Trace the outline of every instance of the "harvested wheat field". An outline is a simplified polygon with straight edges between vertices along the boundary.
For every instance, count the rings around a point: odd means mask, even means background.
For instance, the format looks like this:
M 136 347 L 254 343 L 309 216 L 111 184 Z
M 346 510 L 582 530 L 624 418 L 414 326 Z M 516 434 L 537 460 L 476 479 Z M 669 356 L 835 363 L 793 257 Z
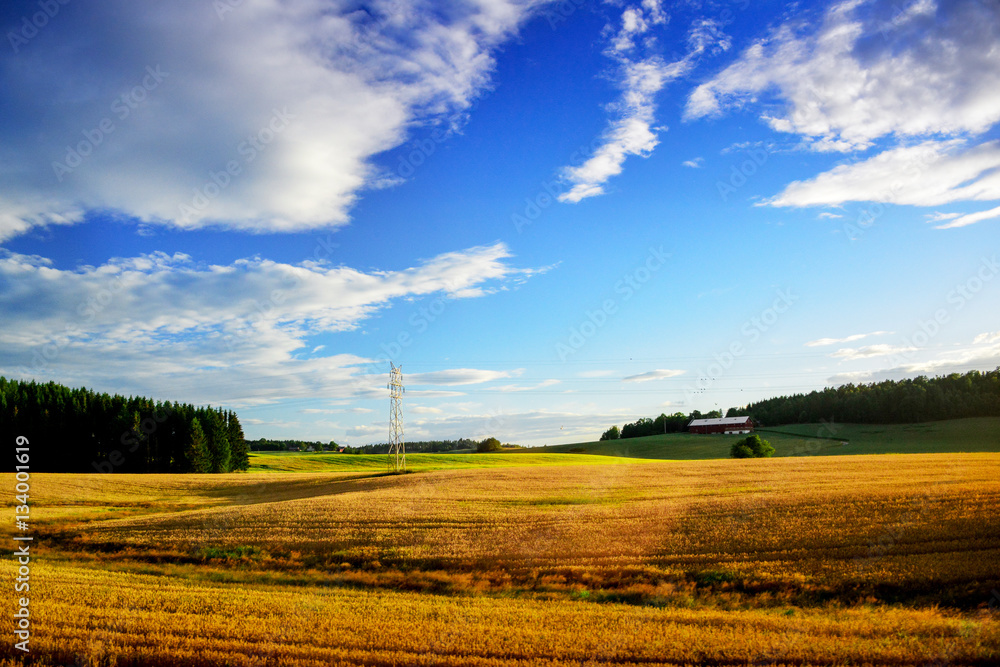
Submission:
M 394 476 L 351 473 L 265 473 L 222 476 L 32 475 L 36 543 L 32 573 L 33 658 L 40 664 L 203 665 L 577 664 L 600 661 L 619 664 L 984 665 L 1000 663 L 1000 629 L 993 605 L 1000 580 L 1000 454 L 933 454 L 752 460 L 669 461 L 437 470 Z M 17 569 L 9 557 L 1 564 L 6 578 Z

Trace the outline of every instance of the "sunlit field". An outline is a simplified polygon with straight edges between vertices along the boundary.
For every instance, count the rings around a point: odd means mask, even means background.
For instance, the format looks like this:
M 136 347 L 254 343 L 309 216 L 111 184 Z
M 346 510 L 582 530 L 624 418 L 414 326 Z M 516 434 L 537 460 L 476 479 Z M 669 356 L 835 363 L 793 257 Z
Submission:
M 799 424 L 757 429 L 758 433 L 776 448 L 775 457 L 794 457 L 824 455 L 963 453 L 1000 451 L 1000 417 L 979 417 L 920 423 L 894 424 L 845 424 L 833 422 L 812 424 Z M 739 436 L 674 433 L 610 441 L 595 441 L 519 450 L 535 454 L 554 452 L 581 452 L 598 455 L 682 460 L 727 458 L 730 446 Z
M 33 653 L 43 664 L 196 665 L 580 664 L 589 660 L 622 664 L 919 664 L 986 665 L 1000 662 L 1000 627 L 990 601 L 1000 581 L 1000 454 L 935 454 L 669 462 L 598 457 L 616 464 L 594 465 L 581 455 L 573 465 L 533 465 L 426 470 L 397 476 L 362 467 L 355 471 L 168 476 L 32 475 L 37 556 L 32 571 Z M 15 566 L 9 556 L 2 562 L 3 576 L 12 579 Z

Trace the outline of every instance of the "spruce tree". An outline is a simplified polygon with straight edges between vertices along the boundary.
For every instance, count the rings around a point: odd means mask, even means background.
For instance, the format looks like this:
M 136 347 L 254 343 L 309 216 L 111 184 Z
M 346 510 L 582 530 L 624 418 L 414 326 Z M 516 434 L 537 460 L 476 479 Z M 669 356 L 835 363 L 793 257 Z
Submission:
M 236 414 L 231 411 L 227 413 L 227 425 L 228 437 L 231 450 L 231 457 L 230 470 L 247 470 L 249 467 L 249 451 L 241 425 Z
M 187 437 L 188 441 L 185 451 L 185 457 L 187 461 L 187 468 L 189 472 L 204 473 L 211 471 L 211 460 L 204 431 L 198 418 L 193 416 L 190 421 Z

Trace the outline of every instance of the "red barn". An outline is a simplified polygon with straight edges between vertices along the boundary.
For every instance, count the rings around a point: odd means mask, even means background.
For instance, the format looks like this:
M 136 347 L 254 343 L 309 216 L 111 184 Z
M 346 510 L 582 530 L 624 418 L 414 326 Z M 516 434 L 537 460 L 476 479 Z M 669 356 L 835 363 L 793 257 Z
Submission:
M 719 433 L 728 434 L 741 434 L 750 433 L 753 429 L 753 423 L 750 417 L 742 416 L 744 417 L 732 417 L 705 419 L 696 419 L 691 421 L 688 426 L 689 433 L 708 434 L 715 434 Z

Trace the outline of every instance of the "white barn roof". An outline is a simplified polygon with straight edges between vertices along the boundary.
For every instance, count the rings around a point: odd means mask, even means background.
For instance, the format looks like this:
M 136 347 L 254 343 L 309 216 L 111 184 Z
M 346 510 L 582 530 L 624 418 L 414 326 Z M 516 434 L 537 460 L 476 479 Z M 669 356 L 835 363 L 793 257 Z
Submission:
M 725 417 L 721 418 L 699 419 L 692 420 L 688 426 L 730 425 L 745 424 L 750 418 L 746 416 L 740 417 Z

